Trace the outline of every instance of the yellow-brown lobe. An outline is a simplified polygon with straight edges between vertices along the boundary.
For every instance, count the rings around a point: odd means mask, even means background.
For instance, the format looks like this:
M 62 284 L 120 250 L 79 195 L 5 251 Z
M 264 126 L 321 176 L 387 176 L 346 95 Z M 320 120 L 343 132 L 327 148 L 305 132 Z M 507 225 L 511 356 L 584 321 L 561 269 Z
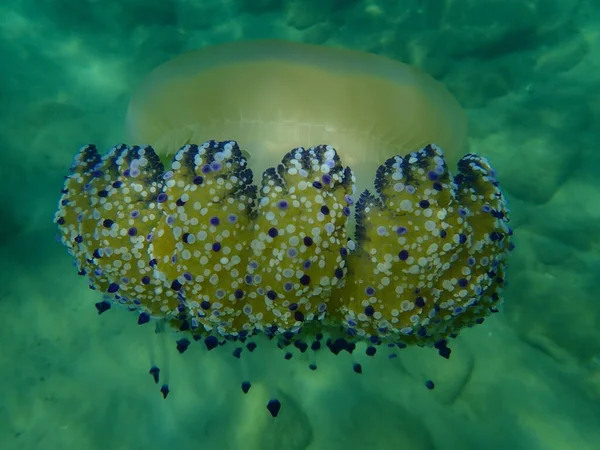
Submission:
M 285 329 L 302 326 L 303 320 L 324 319 L 332 291 L 340 279 L 336 275 L 336 269 L 343 271 L 345 265 L 340 250 L 345 244 L 346 237 L 345 227 L 348 217 L 343 214 L 343 208 L 346 204 L 345 196 L 352 193 L 352 175 L 349 169 L 344 170 L 334 148 L 322 146 L 309 149 L 298 148 L 289 153 L 275 169 L 267 170 L 263 176 L 261 194 L 255 226 L 256 234 L 251 246 L 254 260 L 259 268 L 258 272 L 261 279 L 259 290 L 264 290 L 266 309 L 262 320 Z
M 454 180 L 450 177 L 440 149 L 434 145 L 403 157 L 390 158 L 378 171 L 375 183 L 381 198 L 366 194 L 362 196 L 357 207 L 357 240 L 360 247 L 348 257 L 349 277 L 340 295 L 342 299 L 341 311 L 347 324 L 355 327 L 359 335 L 376 335 L 411 342 L 436 341 L 444 338 L 485 315 L 497 296 L 502 284 L 504 258 L 509 248 L 506 209 L 503 198 L 486 160 L 472 155 L 465 156 L 459 163 L 459 174 Z
M 431 345 L 457 333 L 460 329 L 478 322 L 499 304 L 507 255 L 511 247 L 506 204 L 487 160 L 470 154 L 460 160 L 458 176 L 450 177 L 441 149 L 432 144 L 403 157 L 392 157 L 379 167 L 375 178 L 376 196 L 365 191 L 356 202 L 357 239 L 347 237 L 346 227 L 353 205 L 354 177 L 331 146 L 292 149 L 279 165 L 264 172 L 258 192 L 252 184 L 252 174 L 236 141 L 209 141 L 201 145 L 186 144 L 176 154 L 166 173 L 152 148 L 117 146 L 101 159 L 94 146 L 82 147 L 67 178 L 55 220 L 81 274 L 88 276 L 91 287 L 130 307 L 173 322 L 197 335 L 213 334 L 224 338 L 261 331 L 283 335 L 338 330 L 349 338 Z
M 76 157 L 72 167 L 72 173 L 66 180 L 62 202 L 68 215 L 65 219 L 65 226 L 61 228 L 63 241 L 74 255 L 79 268 L 91 276 L 90 285 L 102 292 L 110 291 L 111 282 L 119 286 L 119 295 L 127 299 L 136 299 L 152 312 L 157 312 L 155 290 L 160 288 L 161 282 L 154 278 L 152 268 L 147 265 L 148 246 L 146 237 L 154 227 L 159 217 L 154 199 L 160 190 L 159 177 L 162 167 L 156 155 L 151 149 L 121 145 L 113 148 L 101 159 L 94 146 L 84 146 Z M 150 281 L 146 284 L 141 281 L 145 276 Z
M 150 248 L 150 257 L 157 261 L 157 276 L 169 286 L 164 295 L 169 301 L 162 306 L 164 312 L 174 312 L 179 305 L 189 302 L 191 308 L 202 313 L 198 319 L 206 327 L 220 327 L 231 333 L 231 322 L 239 312 L 233 292 L 242 286 L 247 263 L 245 251 L 251 243 L 252 233 L 251 214 L 255 198 L 255 189 L 251 186 L 252 174 L 246 167 L 246 161 L 242 158 L 236 145 L 226 143 L 221 149 L 206 144 L 201 146 L 187 145 L 176 154 L 170 171 L 166 173 L 167 177 L 160 205 L 163 219 L 157 224 L 154 238 Z M 200 306 L 203 301 L 211 303 L 214 315 Z

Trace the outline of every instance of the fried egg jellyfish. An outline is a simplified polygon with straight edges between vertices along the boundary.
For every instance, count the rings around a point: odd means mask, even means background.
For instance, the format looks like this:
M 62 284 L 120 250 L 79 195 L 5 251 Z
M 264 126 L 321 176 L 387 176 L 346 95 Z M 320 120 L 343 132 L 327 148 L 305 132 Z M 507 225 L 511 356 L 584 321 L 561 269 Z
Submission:
M 409 345 L 434 347 L 445 359 L 451 355 L 448 343 L 462 329 L 479 323 L 500 305 L 508 252 L 512 249 L 507 206 L 494 172 L 484 157 L 463 154 L 467 120 L 459 105 L 441 85 L 416 69 L 382 57 L 358 52 L 277 41 L 227 43 L 180 56 L 154 70 L 133 95 L 127 115 L 128 140 L 145 145 L 117 145 L 102 156 L 92 144 L 81 147 L 65 183 L 55 221 L 81 275 L 88 277 L 90 287 L 105 294 L 95 307 L 103 314 L 114 302 L 138 312 L 138 324 L 154 321 L 161 330 L 168 324 L 179 332 L 176 349 L 183 354 L 193 340 L 202 341 L 208 352 L 228 343 L 232 355 L 241 361 L 261 343 L 281 347 L 285 360 L 302 354 L 311 370 L 316 370 L 318 353 L 351 354 L 358 348 L 371 358 L 382 347 L 388 356 Z M 282 405 L 273 391 L 266 407 L 276 417 Z M 252 374 L 242 366 L 241 391 L 250 391 Z M 363 364 L 352 359 L 350 368 L 360 375 Z M 149 371 L 157 383 L 162 379 L 155 364 Z M 165 399 L 170 389 L 163 379 L 161 390 Z M 450 175 L 449 165 L 457 164 L 457 176 Z

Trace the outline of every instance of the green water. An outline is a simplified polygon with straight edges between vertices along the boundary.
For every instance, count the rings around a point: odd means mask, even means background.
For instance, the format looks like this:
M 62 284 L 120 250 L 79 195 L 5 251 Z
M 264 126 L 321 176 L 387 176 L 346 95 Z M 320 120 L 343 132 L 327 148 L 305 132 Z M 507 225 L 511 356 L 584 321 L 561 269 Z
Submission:
M 401 1 L 307 0 L 171 1 L 14 0 L 0 2 L 0 213 L 0 318 L 0 449 L 282 449 L 466 449 L 584 450 L 600 448 L 600 177 L 599 129 L 600 13 L 597 0 L 427 0 Z M 354 355 L 363 366 L 363 375 L 354 374 L 350 355 L 323 355 L 316 373 L 308 369 L 309 360 L 284 361 L 282 352 L 264 344 L 244 368 L 226 346 L 209 353 L 198 344 L 179 356 L 172 335 L 136 325 L 136 316 L 115 308 L 98 318 L 94 305 L 98 297 L 77 274 L 65 249 L 56 242 L 53 217 L 64 176 L 79 145 L 93 141 L 103 150 L 124 139 L 123 122 L 129 95 L 149 70 L 184 51 L 226 41 L 272 37 L 370 51 L 419 66 L 444 83 L 466 109 L 469 117 L 469 151 L 487 156 L 494 165 L 511 206 L 517 249 L 513 252 L 503 310 L 452 342 L 452 357 L 447 361 L 428 349 L 404 349 L 395 360 Z M 165 401 L 147 373 L 152 361 L 159 361 L 173 391 Z M 277 395 L 285 406 L 275 421 L 264 408 L 269 395 Z M 256 382 L 245 397 L 238 386 L 247 374 Z M 430 378 L 437 384 L 432 392 L 422 385 Z

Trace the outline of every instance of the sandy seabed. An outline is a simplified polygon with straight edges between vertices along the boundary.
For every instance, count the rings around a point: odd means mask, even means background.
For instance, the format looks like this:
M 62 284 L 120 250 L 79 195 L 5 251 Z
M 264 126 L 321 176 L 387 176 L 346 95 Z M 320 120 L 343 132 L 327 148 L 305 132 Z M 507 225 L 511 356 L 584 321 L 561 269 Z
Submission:
M 443 8 L 411 2 L 310 2 L 264 0 L 253 2 L 79 2 L 74 6 L 65 1 L 3 3 L 0 7 L 0 50 L 4 60 L 0 78 L 0 176 L 4 183 L 0 195 L 0 318 L 0 441 L 5 449 L 277 449 L 505 449 L 582 450 L 600 448 L 600 302 L 600 154 L 597 150 L 600 54 L 599 16 L 593 2 L 529 2 L 529 10 L 508 1 L 487 1 L 491 18 L 482 19 L 477 0 L 446 1 Z M 353 360 L 363 363 L 363 375 L 354 374 L 350 355 L 319 355 L 317 372 L 309 371 L 307 359 L 284 360 L 282 351 L 261 344 L 242 367 L 227 345 L 209 353 L 199 344 L 180 355 L 176 352 L 173 335 L 155 335 L 151 326 L 137 327 L 135 314 L 114 308 L 99 318 L 93 305 L 99 298 L 76 273 L 64 248 L 56 242 L 52 220 L 62 182 L 78 146 L 93 141 L 103 150 L 123 139 L 122 123 L 129 93 L 149 69 L 183 51 L 212 43 L 262 37 L 274 37 L 374 51 L 420 66 L 445 83 L 466 108 L 470 118 L 470 151 L 488 156 L 497 170 L 511 206 L 516 249 L 512 256 L 503 311 L 458 337 L 449 361 L 426 349 L 404 349 L 396 359 L 370 358 L 359 350 Z M 172 392 L 165 402 L 147 372 L 154 357 L 168 374 Z M 266 398 L 276 392 L 285 407 L 274 421 L 265 409 Z M 239 387 L 244 375 L 256 381 L 246 397 Z M 432 392 L 422 385 L 429 378 L 437 384 Z

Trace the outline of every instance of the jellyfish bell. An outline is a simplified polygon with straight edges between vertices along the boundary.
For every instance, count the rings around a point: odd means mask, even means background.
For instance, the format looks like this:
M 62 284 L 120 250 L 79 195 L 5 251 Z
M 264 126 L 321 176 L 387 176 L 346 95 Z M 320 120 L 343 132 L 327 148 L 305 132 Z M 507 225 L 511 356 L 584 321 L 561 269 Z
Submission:
M 222 141 L 234 138 L 250 156 L 250 164 L 257 175 L 278 164 L 283 150 L 301 146 L 309 147 L 325 143 L 337 148 L 343 160 L 354 170 L 358 192 L 373 188 L 373 175 L 379 166 L 391 156 L 403 155 L 433 142 L 443 148 L 449 165 L 453 167 L 464 152 L 466 129 L 466 114 L 445 87 L 426 74 L 411 66 L 377 55 L 344 49 L 281 41 L 259 40 L 210 46 L 178 56 L 155 69 L 141 84 L 132 97 L 127 114 L 127 132 L 129 142 L 150 144 L 163 157 L 171 156 L 186 143 L 203 143 L 207 138 Z
M 132 99 L 126 120 L 131 140 L 152 145 L 117 145 L 102 156 L 92 144 L 80 148 L 66 181 L 55 217 L 63 242 L 92 288 L 106 295 L 96 306 L 102 314 L 115 302 L 138 312 L 138 323 L 167 323 L 180 332 L 175 348 L 184 354 L 194 337 L 210 352 L 225 342 L 237 342 L 232 354 L 236 359 L 255 350 L 257 343 L 274 342 L 288 354 L 310 353 L 310 370 L 317 369 L 316 354 L 325 349 L 334 355 L 353 352 L 358 344 L 367 346 L 367 355 L 382 354 L 375 347 L 430 346 L 446 359 L 450 354 L 448 340 L 494 311 L 502 301 L 507 255 L 512 248 L 506 203 L 495 174 L 485 157 L 461 154 L 464 137 L 464 115 L 452 97 L 435 81 L 404 65 L 372 55 L 282 42 L 233 43 L 190 53 L 161 66 L 144 81 Z M 280 401 L 272 397 L 267 408 L 272 415 L 279 414 Z M 240 390 L 248 393 L 252 380 L 244 372 Z M 456 176 L 451 175 L 446 159 L 458 161 Z M 150 373 L 158 384 L 161 370 L 153 364 Z M 359 375 L 364 367 L 355 362 L 351 368 Z M 355 218 L 356 232 L 349 231 L 348 223 Z M 170 390 L 165 383 L 160 389 L 165 398 Z M 450 154 L 430 141 L 443 142 Z M 248 141 L 250 157 L 242 150 Z

